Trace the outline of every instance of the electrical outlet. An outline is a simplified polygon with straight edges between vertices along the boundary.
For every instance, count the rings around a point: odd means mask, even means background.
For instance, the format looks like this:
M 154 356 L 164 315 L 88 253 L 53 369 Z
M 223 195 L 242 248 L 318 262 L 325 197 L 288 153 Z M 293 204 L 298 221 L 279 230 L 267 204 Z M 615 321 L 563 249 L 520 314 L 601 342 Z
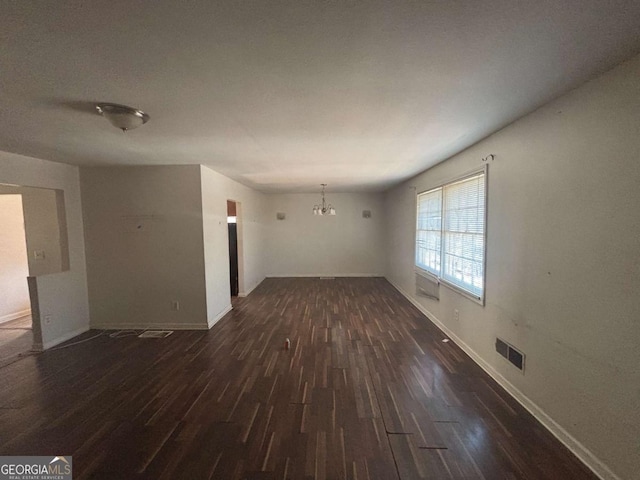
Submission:
M 34 258 L 34 260 L 44 260 L 45 258 L 45 251 L 43 250 L 36 250 L 33 252 Z
M 180 309 L 180 302 L 176 300 L 175 300 L 171 302 L 171 307 L 173 311 L 179 311 Z
M 50 325 L 52 321 L 52 319 L 51 315 L 45 315 L 43 319 L 45 325 Z
M 454 309 L 453 314 L 454 321 L 458 322 L 459 320 L 459 311 L 458 309 Z

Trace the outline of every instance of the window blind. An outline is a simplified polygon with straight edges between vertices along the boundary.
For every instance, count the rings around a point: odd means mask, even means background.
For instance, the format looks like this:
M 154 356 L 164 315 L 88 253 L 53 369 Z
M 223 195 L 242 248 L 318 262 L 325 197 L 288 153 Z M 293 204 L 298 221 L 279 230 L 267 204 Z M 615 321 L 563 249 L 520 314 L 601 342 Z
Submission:
M 481 173 L 443 187 L 444 204 L 443 215 L 443 243 L 442 247 L 443 263 L 442 278 L 447 281 L 481 297 L 484 286 L 485 216 L 485 174 Z
M 418 195 L 417 208 L 416 260 L 416 265 L 421 268 L 438 276 L 441 271 L 442 207 L 442 188 L 438 188 Z
M 415 264 L 419 269 L 430 273 L 449 285 L 459 289 L 484 303 L 485 251 L 486 231 L 485 220 L 486 170 L 417 195 L 416 255 Z

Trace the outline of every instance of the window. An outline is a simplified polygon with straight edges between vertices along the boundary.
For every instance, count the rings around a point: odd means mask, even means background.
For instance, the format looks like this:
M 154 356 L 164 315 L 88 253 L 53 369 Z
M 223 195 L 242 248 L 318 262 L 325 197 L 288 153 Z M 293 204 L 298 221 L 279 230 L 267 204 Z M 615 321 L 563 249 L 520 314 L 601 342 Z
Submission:
M 442 188 L 438 188 L 418 195 L 417 235 L 416 244 L 416 265 L 420 268 L 439 276 L 441 269 L 441 250 L 442 228 Z
M 435 276 L 447 284 L 458 288 L 475 299 L 483 302 L 484 295 L 485 215 L 486 181 L 486 172 L 483 171 L 417 195 L 416 263 L 417 267 Z

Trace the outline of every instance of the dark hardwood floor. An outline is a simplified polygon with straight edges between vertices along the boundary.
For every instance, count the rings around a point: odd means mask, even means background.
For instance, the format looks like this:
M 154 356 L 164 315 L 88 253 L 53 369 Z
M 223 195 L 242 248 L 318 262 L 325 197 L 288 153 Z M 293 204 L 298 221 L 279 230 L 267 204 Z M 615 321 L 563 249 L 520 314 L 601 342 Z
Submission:
M 0 368 L 7 364 L 17 360 L 18 356 L 28 355 L 33 346 L 33 335 L 31 314 L 18 319 L 0 324 Z
M 166 339 L 110 338 L 106 335 L 75 346 L 27 358 L 0 369 L 0 455 L 73 455 L 74 478 L 83 479 L 453 479 L 593 479 L 597 478 L 451 342 L 442 343 L 443 334 L 382 278 L 327 279 L 267 279 L 248 297 L 235 300 L 234 310 L 209 331 L 177 331 Z M 291 339 L 291 350 L 283 349 L 286 337 Z

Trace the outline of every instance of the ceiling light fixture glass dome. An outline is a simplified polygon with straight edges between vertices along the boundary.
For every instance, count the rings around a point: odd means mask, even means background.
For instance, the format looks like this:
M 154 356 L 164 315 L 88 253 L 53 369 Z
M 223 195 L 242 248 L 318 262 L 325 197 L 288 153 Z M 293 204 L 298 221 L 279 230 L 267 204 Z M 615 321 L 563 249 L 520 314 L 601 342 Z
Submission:
M 137 128 L 147 122 L 150 118 L 148 114 L 138 109 L 124 105 L 109 103 L 103 103 L 96 105 L 96 110 L 103 116 L 115 127 L 120 129 L 124 132 Z

